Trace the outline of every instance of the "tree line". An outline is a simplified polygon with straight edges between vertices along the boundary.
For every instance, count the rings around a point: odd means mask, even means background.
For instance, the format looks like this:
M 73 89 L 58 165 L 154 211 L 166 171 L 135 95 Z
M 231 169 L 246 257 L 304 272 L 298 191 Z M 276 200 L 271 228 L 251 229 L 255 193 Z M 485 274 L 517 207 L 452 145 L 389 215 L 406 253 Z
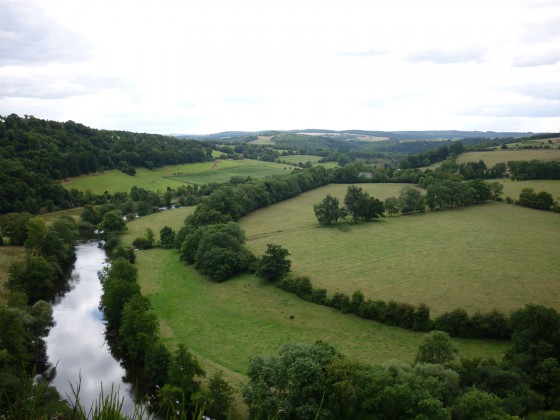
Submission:
M 434 329 L 444 331 L 455 337 L 485 339 L 511 339 L 511 331 L 507 317 L 501 312 L 494 310 L 487 313 L 476 313 L 470 316 L 461 308 L 443 314 L 434 319 L 430 319 L 430 308 L 424 304 L 415 305 L 402 302 L 366 299 L 361 291 L 356 291 L 350 296 L 343 293 L 337 292 L 330 296 L 325 288 L 314 288 L 308 276 L 301 276 L 285 275 L 276 282 L 276 286 L 306 301 L 335 308 L 345 314 L 351 313 L 362 318 L 382 323 L 391 326 L 395 326 L 416 331 L 428 331 Z
M 76 223 L 69 217 L 60 217 L 48 226 L 42 219 L 32 217 L 26 213 L 17 213 L 3 216 L 0 222 L 0 237 L 5 234 L 12 244 L 26 247 L 24 259 L 11 265 L 5 286 L 9 293 L 6 305 L 0 305 L 0 413 L 7 418 L 45 418 L 54 413 L 71 416 L 71 409 L 55 389 L 48 384 L 53 372 L 53 367 L 49 364 L 46 352 L 45 338 L 54 324 L 51 305 L 46 302 L 47 297 L 60 287 L 59 283 L 64 279 L 64 271 L 68 269 L 75 260 L 75 243 L 79 235 Z

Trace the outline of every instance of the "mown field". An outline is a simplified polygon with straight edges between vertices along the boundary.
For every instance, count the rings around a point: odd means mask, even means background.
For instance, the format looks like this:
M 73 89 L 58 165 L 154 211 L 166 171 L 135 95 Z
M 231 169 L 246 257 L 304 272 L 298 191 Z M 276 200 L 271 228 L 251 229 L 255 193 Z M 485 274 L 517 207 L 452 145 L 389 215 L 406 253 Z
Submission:
M 496 202 L 460 209 L 433 212 L 411 216 L 392 217 L 369 223 L 347 225 L 348 229 L 319 227 L 314 215 L 312 205 L 320 201 L 328 193 L 343 198 L 346 189 L 345 185 L 330 185 L 253 213 L 241 220 L 241 226 L 246 230 L 249 248 L 258 255 L 265 251 L 267 242 L 279 244 L 290 250 L 293 270 L 297 274 L 309 276 L 315 286 L 326 288 L 330 293 L 341 292 L 351 295 L 355 290 L 361 290 L 367 298 L 401 301 L 416 304 L 423 302 L 430 306 L 434 315 L 460 307 L 471 313 L 497 308 L 506 312 L 532 302 L 560 309 L 560 260 L 557 256 L 560 218 L 556 213 L 534 210 Z M 395 195 L 402 186 L 389 184 L 361 185 L 371 194 L 379 198 Z
M 560 149 L 542 150 L 521 150 L 504 150 L 486 151 L 470 152 L 461 154 L 457 159 L 457 163 L 476 162 L 483 160 L 488 167 L 493 167 L 495 164 L 503 162 L 524 160 L 529 161 L 534 159 L 543 161 L 560 160 Z
M 222 283 L 213 282 L 179 261 L 177 251 L 155 249 L 137 252 L 137 264 L 142 293 L 149 298 L 161 325 L 161 335 L 165 344 L 184 343 L 194 352 L 208 371 L 223 369 L 228 379 L 239 383 L 247 370 L 249 357 L 257 354 L 270 355 L 276 353 L 280 345 L 286 342 L 312 343 L 318 340 L 324 340 L 349 357 L 372 363 L 381 363 L 390 359 L 412 362 L 424 334 L 363 320 L 353 315 L 345 315 L 335 310 L 303 301 L 252 275 L 243 275 Z M 456 340 L 461 355 L 468 357 L 494 357 L 499 359 L 507 347 L 507 343 L 491 341 Z
M 510 197 L 515 200 L 518 199 L 522 189 L 527 188 L 533 188 L 535 192 L 545 191 L 551 194 L 556 201 L 560 201 L 560 180 L 539 180 L 517 181 L 513 181 L 509 179 L 498 180 L 504 185 L 503 197 Z
M 337 162 L 329 162 L 319 163 L 319 161 L 323 157 L 312 155 L 291 155 L 287 156 L 279 156 L 279 160 L 287 162 L 294 165 L 298 165 L 300 163 L 304 164 L 309 161 L 315 166 L 322 166 L 328 168 L 334 168 L 339 166 Z
M 129 191 L 134 186 L 154 191 L 165 191 L 168 186 L 174 188 L 187 184 L 206 184 L 212 182 L 227 182 L 233 176 L 260 178 L 277 174 L 286 174 L 292 169 L 283 164 L 246 159 L 241 160 L 221 160 L 180 165 L 167 166 L 150 170 L 143 168 L 137 168 L 136 176 L 129 176 L 117 170 L 113 170 L 95 174 L 81 176 L 63 181 L 63 186 L 68 189 L 73 188 L 84 191 L 89 190 L 96 194 L 100 194 L 106 191 L 113 193 L 121 191 Z

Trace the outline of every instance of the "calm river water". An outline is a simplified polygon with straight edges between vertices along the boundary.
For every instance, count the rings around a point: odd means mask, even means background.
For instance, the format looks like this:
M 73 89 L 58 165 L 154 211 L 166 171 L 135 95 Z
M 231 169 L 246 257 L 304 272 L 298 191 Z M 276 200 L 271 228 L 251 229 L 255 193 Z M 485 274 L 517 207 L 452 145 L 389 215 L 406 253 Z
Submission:
M 119 397 L 124 399 L 123 410 L 131 414 L 134 410 L 134 389 L 132 384 L 125 381 L 126 371 L 111 354 L 109 347 L 105 340 L 105 327 L 98 307 L 102 293 L 102 289 L 97 273 L 104 266 L 106 256 L 104 250 L 99 248 L 97 242 L 88 242 L 76 245 L 77 258 L 69 280 L 69 291 L 53 301 L 53 316 L 56 323 L 47 338 L 47 352 L 50 362 L 57 367 L 53 383 L 62 395 L 72 397 L 71 384 L 75 389 L 81 375 L 80 401 L 85 409 L 89 410 L 93 401 L 99 398 L 101 386 L 106 394 L 111 391 L 111 386 L 119 392 Z

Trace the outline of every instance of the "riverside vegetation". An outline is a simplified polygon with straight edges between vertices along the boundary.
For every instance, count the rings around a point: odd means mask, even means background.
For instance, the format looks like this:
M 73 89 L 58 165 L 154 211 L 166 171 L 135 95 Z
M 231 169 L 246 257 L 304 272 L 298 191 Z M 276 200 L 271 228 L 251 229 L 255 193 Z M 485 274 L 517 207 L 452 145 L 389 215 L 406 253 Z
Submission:
M 177 256 L 218 282 L 224 282 L 233 275 L 248 271 L 262 277 L 263 285 L 279 285 L 306 300 L 322 299 L 333 308 L 361 315 L 375 313 L 378 320 L 403 327 L 426 331 L 436 327 L 456 335 L 479 336 L 482 331 L 498 331 L 511 341 L 501 361 L 464 357 L 458 359 L 455 345 L 445 331 L 434 331 L 427 335 L 416 335 L 417 354 L 407 362 L 366 362 L 343 356 L 340 351 L 325 342 L 282 345 L 277 356 L 254 356 L 244 370 L 247 380 L 240 392 L 252 418 L 391 418 L 410 417 L 463 419 L 481 417 L 505 418 L 554 416 L 559 404 L 560 315 L 552 308 L 531 304 L 516 309 L 508 316 L 493 311 L 481 318 L 458 310 L 442 314 L 432 321 L 426 306 L 367 300 L 359 290 L 350 297 L 313 288 L 310 280 L 289 274 L 295 253 L 280 244 L 266 242 L 263 256 L 254 256 L 245 245 L 247 235 L 235 222 L 245 215 L 333 182 L 360 182 L 381 178 L 388 182 L 414 182 L 425 188 L 430 209 L 466 206 L 499 197 L 499 186 L 478 181 L 460 183 L 461 171 L 444 165 L 444 169 L 425 173 L 415 169 L 368 168 L 365 163 L 353 163 L 340 169 L 328 170 L 319 167 L 262 180 L 238 179 L 224 185 L 170 189 L 163 195 L 136 188 L 127 193 L 80 196 L 89 205 L 83 208 L 81 226 L 97 226 L 104 231 L 106 248 L 113 258 L 111 268 L 101 274 L 105 292 L 102 301 L 108 336 L 124 358 L 144 367 L 151 392 L 153 410 L 166 415 L 179 411 L 192 418 L 207 413 L 216 419 L 229 417 L 234 390 L 216 370 L 205 387 L 200 387 L 204 369 L 184 343 L 189 341 L 188 335 L 169 348 L 174 339 L 166 336 L 166 325 L 158 322 L 153 308 L 162 313 L 164 300 L 159 300 L 157 289 L 162 287 L 159 272 L 143 297 L 135 263 L 141 267 L 152 253 L 156 259 L 167 255 L 175 257 L 174 267 L 184 270 Z M 2 224 L 3 235 L 17 238 L 17 230 L 10 230 L 14 220 L 23 219 L 26 248 L 31 256 L 46 258 L 54 271 L 56 261 L 65 261 L 69 248 L 56 241 L 56 236 L 75 231 L 68 220 L 48 227 L 27 215 L 4 217 Z M 158 231 L 149 230 L 132 240 L 146 250 L 158 245 L 161 249 L 137 253 L 118 238 L 127 228 L 122 214 L 133 221 L 136 211 L 149 215 L 163 203 L 182 200 L 197 205 L 178 230 L 166 225 Z M 368 225 L 374 230 L 378 222 L 359 222 L 385 215 L 388 199 L 374 198 L 356 186 L 346 190 L 351 196 L 334 220 L 335 225 L 349 212 L 353 223 L 340 227 L 345 230 Z M 26 410 L 34 417 L 56 413 L 79 419 L 79 410 L 66 406 L 51 388 L 48 400 L 43 391 Z M 31 281 L 16 268 L 9 282 L 11 308 L 22 300 L 23 293 L 39 298 L 49 285 L 48 281 Z M 420 190 L 406 188 L 393 201 L 397 213 L 424 212 Z M 5 400 L 4 413 L 19 412 L 24 392 Z M 2 346 L 2 364 L 9 363 L 20 350 Z M 119 411 L 114 399 L 101 399 L 101 411 L 106 407 Z M 215 292 L 236 283 L 213 283 Z M 333 310 L 311 305 L 310 314 Z M 363 329 L 376 323 L 355 318 Z M 307 310 L 309 304 L 295 300 L 290 304 Z M 360 175 L 362 168 L 370 169 L 371 178 Z M 333 321 L 341 319 L 337 312 L 330 312 Z M 352 342 L 351 338 L 339 342 L 343 347 Z M 178 277 L 174 287 L 185 288 Z M 15 339 L 8 333 L 1 343 Z M 225 349 L 216 346 L 213 350 L 217 355 Z M 49 249 L 49 240 L 60 246 Z M 433 217 L 450 211 L 428 213 Z M 253 285 L 255 278 L 250 276 L 245 279 Z M 242 334 L 243 329 L 233 328 L 232 332 Z M 289 316 L 284 322 L 293 322 L 296 318 Z M 29 368 L 37 360 L 30 356 Z M 202 276 L 196 281 L 209 283 Z M 193 302 L 204 298 L 193 296 Z

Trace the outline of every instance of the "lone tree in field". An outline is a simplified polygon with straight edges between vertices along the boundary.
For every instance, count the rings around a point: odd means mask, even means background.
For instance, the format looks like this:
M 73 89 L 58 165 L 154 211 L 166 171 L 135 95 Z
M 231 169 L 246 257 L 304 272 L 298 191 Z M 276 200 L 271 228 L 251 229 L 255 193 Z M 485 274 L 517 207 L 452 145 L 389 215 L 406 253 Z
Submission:
M 267 250 L 261 258 L 258 265 L 257 275 L 269 281 L 275 281 L 281 278 L 290 271 L 291 265 L 291 261 L 287 258 L 290 254 L 287 249 L 284 248 L 279 245 L 271 244 L 267 244 Z
M 439 331 L 431 331 L 429 335 L 425 338 L 420 346 L 419 346 L 416 358 L 416 362 L 430 363 L 435 364 L 445 364 L 454 360 L 458 351 L 457 350 L 447 332 Z
M 345 209 L 341 208 L 338 198 L 331 196 L 329 193 L 322 202 L 314 205 L 314 212 L 318 220 L 321 225 L 328 225 L 337 224 L 339 220 L 345 217 Z

